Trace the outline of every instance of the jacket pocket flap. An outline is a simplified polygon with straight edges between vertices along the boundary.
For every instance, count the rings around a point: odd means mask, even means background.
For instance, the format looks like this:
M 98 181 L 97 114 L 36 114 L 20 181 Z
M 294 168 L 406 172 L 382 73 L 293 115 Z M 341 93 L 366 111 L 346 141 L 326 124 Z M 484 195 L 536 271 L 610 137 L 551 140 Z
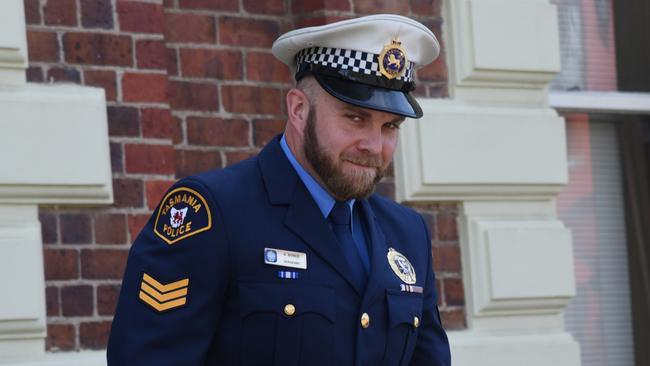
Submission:
M 422 307 L 422 294 L 414 293 L 405 293 L 398 290 L 387 289 L 387 298 L 389 318 L 389 325 L 391 328 L 403 323 L 414 325 L 416 316 L 420 322 L 421 321 Z
M 316 285 L 294 284 L 281 284 L 257 282 L 242 282 L 238 285 L 240 298 L 240 315 L 244 318 L 254 313 L 265 312 L 271 312 L 285 315 L 285 306 L 289 304 L 293 305 L 295 312 L 291 316 L 299 316 L 304 314 L 313 313 L 318 314 L 326 318 L 333 323 L 335 318 L 334 290 L 332 288 Z

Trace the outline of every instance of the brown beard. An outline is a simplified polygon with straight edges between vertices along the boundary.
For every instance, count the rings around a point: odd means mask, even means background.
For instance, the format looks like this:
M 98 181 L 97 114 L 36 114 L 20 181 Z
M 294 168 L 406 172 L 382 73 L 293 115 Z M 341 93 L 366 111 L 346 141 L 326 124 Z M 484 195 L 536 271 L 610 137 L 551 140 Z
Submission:
M 365 171 L 350 173 L 346 173 L 343 169 L 340 161 L 336 161 L 326 153 L 319 141 L 316 131 L 316 127 L 315 108 L 312 106 L 307 117 L 303 150 L 308 161 L 328 191 L 339 200 L 344 200 L 355 199 L 362 200 L 367 198 L 374 192 L 376 184 L 383 178 L 385 171 L 382 167 L 382 160 L 380 156 L 370 154 L 350 155 L 344 155 L 340 159 L 360 165 L 374 168 L 374 171 Z

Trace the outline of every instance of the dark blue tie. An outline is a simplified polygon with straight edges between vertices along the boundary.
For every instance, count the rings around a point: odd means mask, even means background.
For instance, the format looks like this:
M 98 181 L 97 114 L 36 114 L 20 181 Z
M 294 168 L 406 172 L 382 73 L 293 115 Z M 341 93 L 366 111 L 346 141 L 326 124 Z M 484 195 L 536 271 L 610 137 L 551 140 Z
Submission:
M 337 201 L 334 206 L 329 215 L 329 219 L 336 237 L 341 247 L 342 252 L 346 260 L 349 264 L 356 281 L 364 287 L 367 281 L 367 273 L 363 263 L 356 243 L 353 237 L 351 229 L 351 210 L 349 204 L 343 201 Z

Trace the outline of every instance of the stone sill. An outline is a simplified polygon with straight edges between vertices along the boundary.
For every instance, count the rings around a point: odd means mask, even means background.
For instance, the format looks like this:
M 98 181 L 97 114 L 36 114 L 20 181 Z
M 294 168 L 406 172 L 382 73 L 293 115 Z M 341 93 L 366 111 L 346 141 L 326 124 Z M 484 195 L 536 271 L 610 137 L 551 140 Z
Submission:
M 17 366 L 106 366 L 106 350 L 100 351 L 65 352 L 57 353 L 47 353 L 44 358 L 37 361 L 35 361 L 4 363 L 0 362 L 0 366 L 8 365 Z

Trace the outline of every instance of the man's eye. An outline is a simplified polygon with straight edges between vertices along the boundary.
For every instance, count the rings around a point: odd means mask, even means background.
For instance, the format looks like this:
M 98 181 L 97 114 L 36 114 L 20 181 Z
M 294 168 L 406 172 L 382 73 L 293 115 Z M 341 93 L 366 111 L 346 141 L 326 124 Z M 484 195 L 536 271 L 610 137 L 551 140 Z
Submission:
M 385 125 L 385 126 L 390 129 L 399 129 L 401 124 L 392 122 Z
M 356 115 L 346 115 L 346 117 L 352 121 L 357 122 L 361 122 L 362 120 L 362 118 L 360 116 Z

